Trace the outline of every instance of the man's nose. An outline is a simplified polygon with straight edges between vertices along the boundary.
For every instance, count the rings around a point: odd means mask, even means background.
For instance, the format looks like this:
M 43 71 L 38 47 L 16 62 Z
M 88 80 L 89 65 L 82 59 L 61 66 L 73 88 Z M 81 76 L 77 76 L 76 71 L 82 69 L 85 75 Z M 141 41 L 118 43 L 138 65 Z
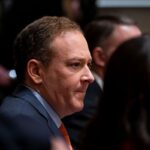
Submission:
M 94 77 L 91 71 L 88 66 L 87 66 L 85 70 L 85 72 L 82 78 L 83 80 L 88 82 L 91 83 L 94 81 Z

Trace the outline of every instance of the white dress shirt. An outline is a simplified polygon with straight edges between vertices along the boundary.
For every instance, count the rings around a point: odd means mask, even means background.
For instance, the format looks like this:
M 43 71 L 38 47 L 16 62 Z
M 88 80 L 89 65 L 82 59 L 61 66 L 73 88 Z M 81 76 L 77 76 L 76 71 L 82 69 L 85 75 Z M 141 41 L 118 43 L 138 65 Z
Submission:
M 96 81 L 100 87 L 102 90 L 103 88 L 103 81 L 101 77 L 94 72 L 92 72 L 93 75 Z

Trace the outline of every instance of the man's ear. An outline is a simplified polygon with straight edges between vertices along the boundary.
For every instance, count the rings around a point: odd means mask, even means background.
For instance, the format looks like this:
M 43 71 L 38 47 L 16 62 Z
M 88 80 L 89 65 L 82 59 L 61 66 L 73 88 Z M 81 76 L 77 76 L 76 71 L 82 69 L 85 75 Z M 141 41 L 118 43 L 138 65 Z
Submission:
M 35 59 L 31 59 L 30 61 L 29 59 L 27 66 L 27 70 L 28 74 L 34 83 L 38 84 L 42 82 L 41 69 L 42 65 L 41 62 Z
M 101 47 L 95 47 L 92 53 L 94 63 L 99 66 L 104 67 L 105 66 L 106 58 L 104 51 Z

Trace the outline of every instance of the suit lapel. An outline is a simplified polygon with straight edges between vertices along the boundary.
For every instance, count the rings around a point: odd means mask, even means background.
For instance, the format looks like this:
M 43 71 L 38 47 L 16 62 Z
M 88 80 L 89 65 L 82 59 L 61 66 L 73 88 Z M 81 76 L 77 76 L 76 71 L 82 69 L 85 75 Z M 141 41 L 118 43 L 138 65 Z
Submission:
M 54 135 L 60 135 L 59 131 L 51 117 L 50 117 L 45 109 L 42 105 L 33 94 L 27 87 L 23 86 L 18 86 L 13 94 L 15 97 L 19 97 L 25 101 L 31 104 L 40 114 L 41 115 L 47 120 L 49 128 L 50 128 L 51 132 L 53 132 Z

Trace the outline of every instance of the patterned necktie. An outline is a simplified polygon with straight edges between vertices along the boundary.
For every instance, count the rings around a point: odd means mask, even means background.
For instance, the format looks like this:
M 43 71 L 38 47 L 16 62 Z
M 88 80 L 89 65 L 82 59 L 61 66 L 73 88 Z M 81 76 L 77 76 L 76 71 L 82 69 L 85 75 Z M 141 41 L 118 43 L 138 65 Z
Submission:
M 69 150 L 73 150 L 70 140 L 69 136 L 65 127 L 63 123 L 62 123 L 60 127 L 59 126 L 59 130 L 62 134 L 65 140 L 69 147 Z

